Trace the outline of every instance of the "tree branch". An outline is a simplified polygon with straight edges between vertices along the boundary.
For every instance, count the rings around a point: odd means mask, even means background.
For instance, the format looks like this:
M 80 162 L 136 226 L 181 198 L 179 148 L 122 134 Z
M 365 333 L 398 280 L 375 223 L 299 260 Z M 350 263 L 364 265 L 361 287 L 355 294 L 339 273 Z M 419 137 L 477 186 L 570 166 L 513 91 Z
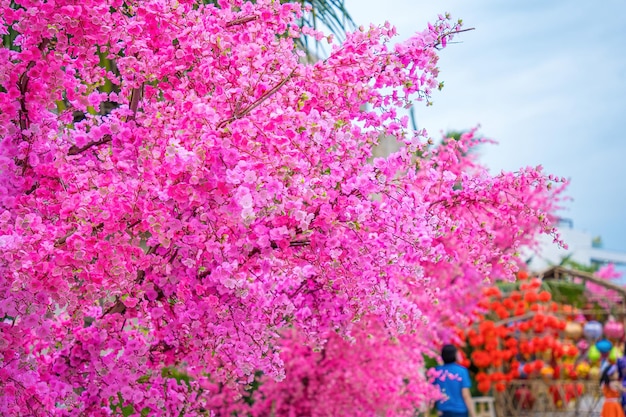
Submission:
M 247 23 L 251 21 L 253 21 L 258 20 L 258 16 L 247 16 L 245 17 L 239 18 L 229 22 L 226 24 L 226 28 Z
M 225 126 L 233 121 L 245 116 L 257 107 L 261 105 L 265 101 L 274 94 L 288 82 L 293 76 L 295 74 L 296 68 L 294 68 L 288 75 L 275 86 L 262 95 L 262 96 L 240 112 L 236 112 L 231 118 L 224 120 L 218 124 L 217 129 L 219 129 Z
M 92 141 L 81 147 L 74 145 L 69 148 L 68 153 L 69 156 L 77 155 L 89 149 L 94 146 L 98 146 L 112 141 L 112 139 L 111 135 L 105 135 L 101 140 L 97 141 Z
M 55 247 L 58 247 L 66 243 L 66 240 L 70 237 L 76 232 L 76 228 L 72 228 L 71 230 L 67 232 L 64 236 L 56 240 L 54 244 Z
M 129 118 L 129 120 L 133 120 L 136 118 L 136 114 L 138 110 L 140 100 L 142 99 L 143 95 L 143 83 L 140 87 L 136 88 L 133 89 L 131 95 L 129 103 L 129 108 L 132 112 L 133 113 Z

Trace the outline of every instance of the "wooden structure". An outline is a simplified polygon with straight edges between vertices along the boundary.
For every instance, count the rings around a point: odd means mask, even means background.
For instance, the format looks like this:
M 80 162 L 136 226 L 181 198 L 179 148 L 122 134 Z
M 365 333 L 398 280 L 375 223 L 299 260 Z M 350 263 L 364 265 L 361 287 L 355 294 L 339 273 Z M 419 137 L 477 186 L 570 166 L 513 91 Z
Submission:
M 591 273 L 570 269 L 560 266 L 556 266 L 550 268 L 538 275 L 538 278 L 545 280 L 549 280 L 553 279 L 560 280 L 566 280 L 579 279 L 585 282 L 590 282 L 611 290 L 622 296 L 622 300 L 626 300 L 626 287 L 615 284 L 605 279 L 600 278 Z
M 598 381 L 573 381 L 557 380 L 531 379 L 529 380 L 515 380 L 507 383 L 506 390 L 495 397 L 496 415 L 501 417 L 599 417 L 603 401 Z
M 494 397 L 482 396 L 484 397 L 473 397 L 472 399 L 474 407 L 475 413 L 475 417 L 496 417 L 495 410 L 495 401 Z

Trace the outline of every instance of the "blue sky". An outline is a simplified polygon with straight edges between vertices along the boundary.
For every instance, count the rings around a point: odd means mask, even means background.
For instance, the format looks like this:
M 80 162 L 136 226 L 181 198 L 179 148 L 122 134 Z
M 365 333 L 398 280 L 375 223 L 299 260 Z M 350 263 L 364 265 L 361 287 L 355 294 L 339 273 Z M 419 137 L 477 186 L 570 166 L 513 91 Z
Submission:
M 446 87 L 433 95 L 434 107 L 416 106 L 419 127 L 428 129 L 431 136 L 437 137 L 441 131 L 466 129 L 480 124 L 480 134 L 500 142 L 498 146 L 487 146 L 481 149 L 482 160 L 494 172 L 542 164 L 547 172 L 571 179 L 568 195 L 573 199 L 561 215 L 573 220 L 574 228 L 602 237 L 605 248 L 626 251 L 626 68 L 626 0 L 604 0 L 600 2 L 573 0 L 531 0 L 527 1 L 449 0 L 432 1 L 414 0 L 346 0 L 346 6 L 357 24 L 383 23 L 386 19 L 397 27 L 401 39 L 408 38 L 442 13 L 449 12 L 453 18 L 463 18 L 464 26 L 476 28 L 455 38 L 459 43 L 450 45 L 441 52 L 440 77 Z

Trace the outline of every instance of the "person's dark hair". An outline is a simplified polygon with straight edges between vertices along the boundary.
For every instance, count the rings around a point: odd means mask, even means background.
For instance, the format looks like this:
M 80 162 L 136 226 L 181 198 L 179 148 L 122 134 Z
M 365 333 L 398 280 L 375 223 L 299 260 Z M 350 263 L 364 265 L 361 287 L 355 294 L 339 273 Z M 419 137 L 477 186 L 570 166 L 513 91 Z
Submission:
M 606 366 L 601 375 L 600 382 L 600 386 L 607 385 L 610 383 L 610 377 L 613 373 L 618 372 L 618 368 L 614 365 L 608 365 L 610 366 Z M 617 375 L 621 376 L 621 373 Z
M 449 344 L 448 345 L 444 345 L 441 352 L 441 356 L 444 363 L 444 364 L 448 364 L 456 362 L 457 350 L 458 349 L 454 346 Z

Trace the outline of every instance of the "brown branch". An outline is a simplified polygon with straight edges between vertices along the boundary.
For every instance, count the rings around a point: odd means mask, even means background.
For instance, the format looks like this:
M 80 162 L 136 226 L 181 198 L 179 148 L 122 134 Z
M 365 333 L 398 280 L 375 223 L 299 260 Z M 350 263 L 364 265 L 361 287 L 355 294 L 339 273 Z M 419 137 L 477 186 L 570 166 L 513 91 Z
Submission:
M 310 241 L 306 240 L 301 240 L 299 241 L 293 241 L 290 243 L 290 247 L 297 247 L 308 246 L 310 245 Z
M 152 246 L 150 246 L 146 252 L 146 255 L 150 255 L 154 254 L 157 249 L 159 246 L 159 244 Z
M 103 316 L 110 314 L 116 314 L 114 313 L 124 314 L 126 310 L 126 306 L 124 305 L 122 301 L 117 298 L 115 304 L 106 310 L 103 314 Z
M 442 38 L 447 37 L 452 35 L 470 31 L 475 30 L 475 28 L 469 28 L 465 29 L 461 29 L 448 32 L 443 34 L 438 38 L 436 43 L 432 46 L 435 48 L 439 49 L 441 48 L 437 48 L 442 44 Z
M 129 120 L 134 120 L 138 109 L 139 103 L 143 96 L 143 83 L 141 86 L 132 90 L 131 95 L 129 102 L 129 108 L 132 112 L 133 113 L 129 118 Z
M 142 219 L 139 219 L 132 223 L 128 224 L 126 229 L 127 231 L 133 228 L 140 223 L 141 223 Z
M 76 231 L 76 228 L 72 228 L 69 232 L 67 232 L 65 236 L 62 237 L 55 241 L 54 246 L 57 247 L 58 247 L 66 243 L 67 239 L 73 235 Z
M 111 135 L 105 135 L 101 140 L 97 141 L 92 141 L 88 143 L 82 147 L 79 147 L 75 145 L 71 146 L 68 151 L 68 156 L 78 155 L 79 154 L 89 149 L 94 146 L 97 146 L 108 143 L 112 141 L 112 139 Z
M 294 68 L 287 76 L 271 89 L 266 92 L 262 96 L 247 107 L 243 110 L 234 114 L 231 118 L 224 120 L 218 124 L 217 129 L 219 129 L 225 126 L 233 121 L 245 116 L 257 107 L 261 105 L 265 101 L 274 94 L 288 82 L 292 78 L 295 73 L 296 68 Z
M 20 116 L 20 127 L 23 131 L 29 128 L 30 122 L 25 102 L 26 98 L 26 94 L 28 87 L 29 80 L 28 71 L 34 67 L 35 62 L 30 62 L 27 66 L 25 70 L 21 75 L 17 84 L 21 95 L 19 100 L 20 104 L 20 108 L 19 112 Z
M 461 29 L 449 32 L 448 35 L 461 33 L 471 31 L 476 29 L 474 28 L 467 28 L 465 29 Z
M 24 193 L 27 195 L 29 195 L 33 193 L 39 186 L 39 182 L 35 182 L 31 188 Z
M 26 106 L 26 93 L 28 88 L 29 78 L 28 74 L 29 70 L 33 68 L 36 62 L 30 62 L 27 66 L 25 70 L 21 75 L 18 81 L 17 85 L 20 91 L 20 99 L 19 97 L 20 108 L 18 112 L 19 116 L 19 122 L 21 134 L 23 140 L 29 142 L 28 150 L 26 155 L 23 160 L 16 160 L 16 165 L 22 166 L 22 175 L 24 175 L 28 167 L 28 157 L 31 147 L 31 143 L 27 139 L 24 133 L 25 130 L 29 129 L 30 125 L 30 119 L 28 114 L 28 110 Z
M 141 269 L 137 271 L 137 276 L 135 282 L 141 284 L 145 280 L 146 272 L 145 270 Z M 156 250 L 159 246 L 158 243 L 157 245 L 151 246 L 150 246 L 146 252 L 146 255 L 152 255 Z M 140 221 L 138 221 L 131 226 L 128 227 L 134 227 L 134 225 L 138 224 Z
M 289 245 L 289 247 L 300 247 L 307 246 L 311 245 L 309 240 L 297 240 L 295 241 L 291 241 Z M 257 247 L 254 247 L 248 254 L 248 258 L 251 258 L 253 256 L 261 253 L 261 249 Z M 277 243 L 273 241 L 271 241 L 270 246 L 273 249 L 278 249 L 279 247 Z
M 170 263 L 171 264 L 175 259 L 178 254 L 179 250 L 178 246 L 174 251 L 173 253 L 170 257 L 168 261 L 168 263 Z
M 229 22 L 226 24 L 226 28 L 247 23 L 253 21 L 258 20 L 258 16 L 247 16 L 245 17 L 239 18 Z

